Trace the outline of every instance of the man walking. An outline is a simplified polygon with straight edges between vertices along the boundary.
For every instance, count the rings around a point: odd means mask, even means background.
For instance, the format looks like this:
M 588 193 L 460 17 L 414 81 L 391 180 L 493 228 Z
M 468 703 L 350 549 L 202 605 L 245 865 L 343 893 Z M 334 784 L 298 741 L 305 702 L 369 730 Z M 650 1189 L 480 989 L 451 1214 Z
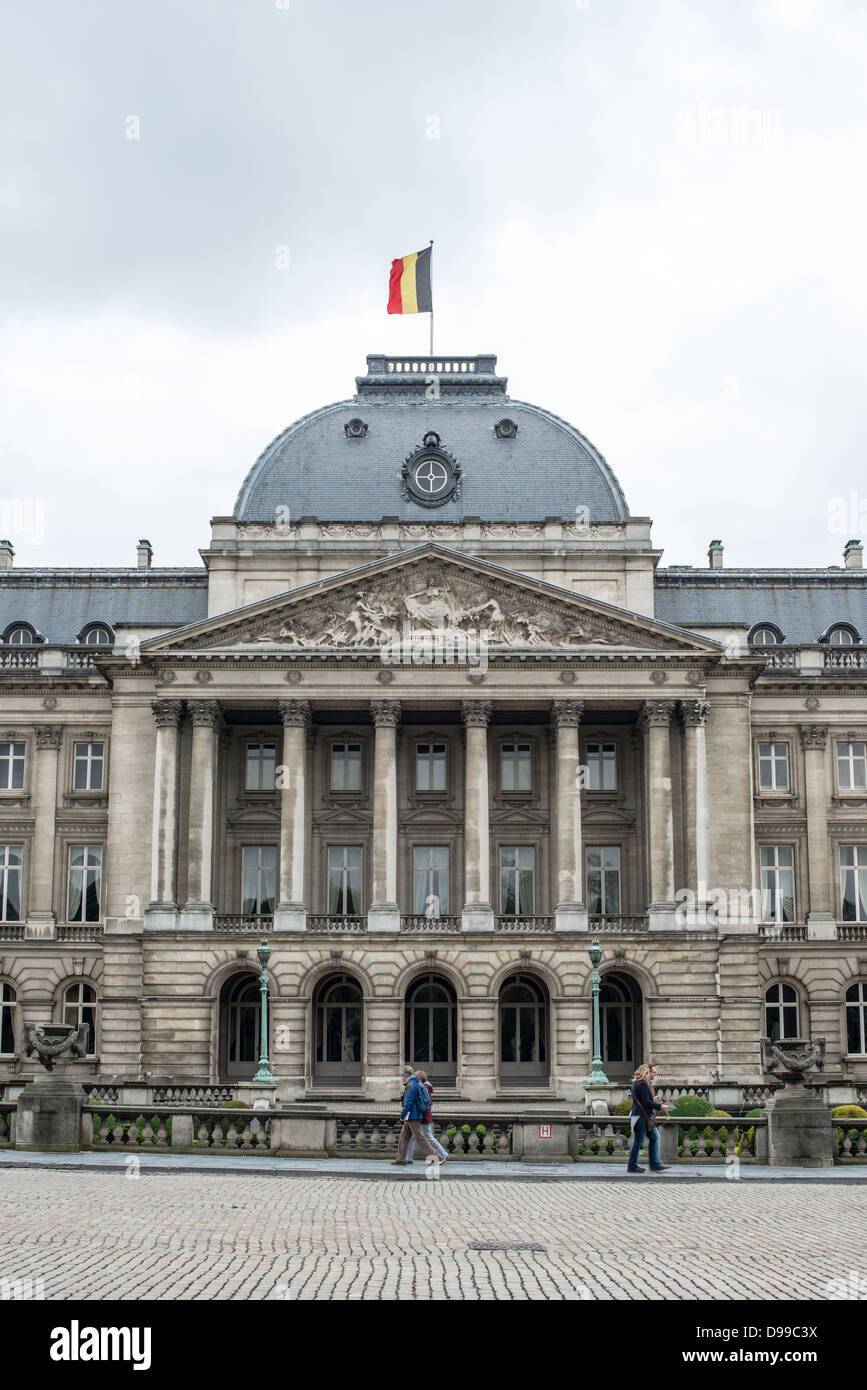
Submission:
M 428 1091 L 412 1072 L 410 1068 L 404 1068 L 404 1076 L 409 1078 L 403 1092 L 401 1113 L 400 1117 L 403 1123 L 399 1138 L 397 1159 L 391 1161 L 393 1166 L 406 1166 L 410 1161 L 406 1156 L 410 1136 L 419 1144 L 424 1152 L 433 1155 L 435 1151 L 422 1130 L 422 1122 L 429 1106 L 430 1097 Z

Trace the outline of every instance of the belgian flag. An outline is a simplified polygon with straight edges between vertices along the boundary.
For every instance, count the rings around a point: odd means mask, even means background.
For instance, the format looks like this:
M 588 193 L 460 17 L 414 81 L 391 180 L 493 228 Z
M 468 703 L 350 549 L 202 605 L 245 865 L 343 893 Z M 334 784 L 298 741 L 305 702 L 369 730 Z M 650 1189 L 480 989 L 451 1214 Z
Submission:
M 393 260 L 390 271 L 388 309 L 388 314 L 412 314 L 432 311 L 431 276 L 431 245 L 422 251 Z

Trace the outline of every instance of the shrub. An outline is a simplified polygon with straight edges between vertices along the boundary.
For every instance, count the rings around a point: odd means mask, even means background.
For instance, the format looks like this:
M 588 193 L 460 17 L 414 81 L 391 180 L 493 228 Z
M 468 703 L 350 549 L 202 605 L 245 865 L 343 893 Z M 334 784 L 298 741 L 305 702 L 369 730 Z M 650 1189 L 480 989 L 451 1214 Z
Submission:
M 730 1112 L 727 1112 L 721 1109 L 714 1108 L 709 1113 L 711 1116 L 718 1117 L 732 1118 Z
M 246 1110 L 250 1109 L 250 1105 L 239 1100 L 231 1099 L 222 1103 L 220 1107 L 222 1109 L 239 1109 Z
M 765 1112 L 760 1108 L 755 1108 L 745 1112 L 745 1118 L 762 1118 Z
M 867 1110 L 860 1106 L 852 1104 L 835 1106 L 831 1110 L 831 1116 L 835 1119 L 867 1119 Z
M 710 1102 L 703 1097 L 691 1095 L 682 1095 L 675 1101 L 671 1114 L 677 1117 L 706 1117 L 714 1113 L 714 1109 Z
M 632 1101 L 631 1097 L 626 1097 L 615 1106 L 612 1112 L 615 1115 L 626 1115 L 630 1113 L 632 1106 Z

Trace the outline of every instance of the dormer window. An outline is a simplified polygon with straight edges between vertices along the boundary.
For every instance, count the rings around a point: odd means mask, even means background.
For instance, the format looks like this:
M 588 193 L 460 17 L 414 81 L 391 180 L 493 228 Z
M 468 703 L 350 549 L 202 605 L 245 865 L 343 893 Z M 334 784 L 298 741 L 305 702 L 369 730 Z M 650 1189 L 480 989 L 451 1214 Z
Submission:
M 774 625 L 765 623 L 757 625 L 751 629 L 748 638 L 749 644 L 755 646 L 769 646 L 776 645 L 783 641 L 782 632 Z
M 838 624 L 828 629 L 827 640 L 831 646 L 851 646 L 860 640 L 855 630 L 848 625 L 844 624 Z
M 109 646 L 113 644 L 114 638 L 113 632 L 106 624 L 94 623 L 86 626 L 79 634 L 78 640 L 82 643 L 89 646 Z
M 27 645 L 35 643 L 38 639 L 37 631 L 28 623 L 16 623 L 9 626 L 4 634 L 3 641 L 11 645 Z

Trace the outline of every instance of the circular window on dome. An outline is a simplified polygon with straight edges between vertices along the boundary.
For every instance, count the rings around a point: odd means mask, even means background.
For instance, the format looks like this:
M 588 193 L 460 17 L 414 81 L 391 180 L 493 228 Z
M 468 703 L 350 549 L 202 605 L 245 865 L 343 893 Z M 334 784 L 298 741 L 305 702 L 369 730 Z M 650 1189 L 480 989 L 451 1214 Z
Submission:
M 425 507 L 437 507 L 460 495 L 460 468 L 453 456 L 439 444 L 437 435 L 426 435 L 424 444 L 407 457 L 402 470 L 402 489 L 404 498 Z M 437 440 L 436 446 L 431 447 L 432 440 Z

